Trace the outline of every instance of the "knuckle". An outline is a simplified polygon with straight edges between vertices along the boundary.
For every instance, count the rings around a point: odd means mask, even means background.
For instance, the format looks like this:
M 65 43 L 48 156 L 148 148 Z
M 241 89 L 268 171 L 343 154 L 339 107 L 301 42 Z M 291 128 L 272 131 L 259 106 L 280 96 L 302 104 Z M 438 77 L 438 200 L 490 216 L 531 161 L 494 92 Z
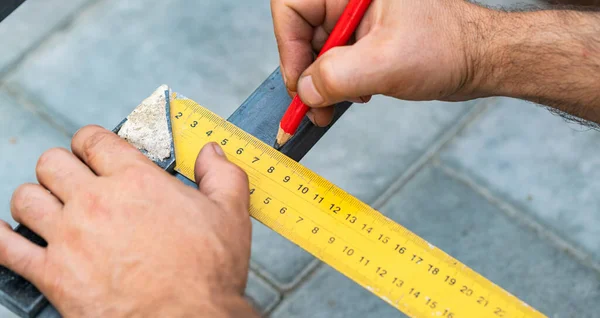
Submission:
M 69 151 L 63 148 L 52 148 L 43 153 L 40 157 L 37 163 L 36 168 L 36 170 L 39 174 L 39 172 L 44 170 L 58 160 L 67 153 Z
M 86 140 L 86 136 L 89 136 L 95 134 L 98 130 L 102 130 L 102 127 L 95 125 L 86 125 L 78 130 L 73 136 L 71 142 L 71 149 L 75 149 L 77 145 L 82 145 L 85 140 Z
M 7 257 L 9 257 L 8 261 L 9 267 L 18 268 L 20 273 L 30 273 L 34 270 L 34 266 L 33 257 L 30 255 L 22 253 L 12 253 L 11 255 L 12 249 L 7 247 Z
M 320 88 L 318 86 L 316 87 L 325 98 L 328 98 L 325 96 L 342 96 L 343 94 L 339 81 L 335 74 L 334 65 L 334 61 L 332 58 L 323 56 L 324 58 L 318 66 L 318 74 L 320 75 L 321 83 L 322 84 Z
M 73 139 L 77 139 L 87 135 L 93 134 L 94 132 L 99 130 L 103 130 L 105 129 L 100 126 L 96 125 L 86 125 L 81 128 L 74 134 Z
M 249 178 L 246 172 L 238 166 L 234 164 L 230 164 L 229 171 L 231 178 L 237 182 L 243 183 L 245 184 L 249 182 Z
M 102 217 L 107 217 L 111 215 L 111 209 L 108 208 L 106 198 L 96 193 L 89 191 L 85 191 L 81 193 L 77 199 L 77 203 L 84 207 L 83 211 L 86 216 L 91 219 Z M 80 239 L 79 230 L 75 228 L 69 230 L 65 232 L 66 237 L 68 237 L 70 241 L 74 242 Z
M 17 218 L 18 211 L 26 210 L 32 205 L 35 200 L 35 185 L 31 184 L 23 184 L 16 189 L 12 196 L 11 201 L 11 210 L 13 217 Z
M 2 264 L 8 267 L 10 265 L 9 263 L 10 259 L 9 255 L 10 251 L 10 245 L 6 244 L 4 244 L 0 242 L 0 264 Z M 1 229 L 1 231 L 6 231 L 5 229 Z
M 103 147 L 109 142 L 111 135 L 106 132 L 102 131 L 97 131 L 93 133 L 83 141 L 83 147 L 82 149 L 84 158 L 92 164 L 97 160 L 98 155 Z
M 154 185 L 157 182 L 154 172 L 149 170 L 147 165 L 138 163 L 139 164 L 129 164 L 125 165 L 119 173 L 123 181 L 124 179 L 123 185 L 130 189 L 145 189 Z

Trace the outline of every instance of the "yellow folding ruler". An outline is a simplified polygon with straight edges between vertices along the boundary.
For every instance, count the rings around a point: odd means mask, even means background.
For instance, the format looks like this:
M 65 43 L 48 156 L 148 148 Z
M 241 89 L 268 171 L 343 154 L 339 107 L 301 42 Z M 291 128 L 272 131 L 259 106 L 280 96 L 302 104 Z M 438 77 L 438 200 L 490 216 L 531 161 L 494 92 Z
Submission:
M 475 318 L 494 317 L 516 318 L 545 316 L 445 253 L 303 166 L 191 100 L 173 98 L 171 102 L 171 120 L 176 162 L 175 170 L 193 181 L 195 161 L 200 149 L 209 142 L 216 142 L 221 145 L 229 159 L 243 169 L 249 175 L 251 194 L 250 213 L 252 217 L 304 249 L 398 309 L 411 317 Z

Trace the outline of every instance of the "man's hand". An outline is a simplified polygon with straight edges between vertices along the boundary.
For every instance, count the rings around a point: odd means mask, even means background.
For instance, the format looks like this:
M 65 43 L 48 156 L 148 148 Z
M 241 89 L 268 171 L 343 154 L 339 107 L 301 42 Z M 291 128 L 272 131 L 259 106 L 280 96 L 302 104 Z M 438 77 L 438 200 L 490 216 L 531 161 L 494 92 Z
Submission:
M 200 191 L 186 186 L 159 168 L 133 147 L 111 132 L 95 126 L 89 126 L 80 130 L 72 140 L 72 153 L 63 149 L 50 150 L 40 157 L 36 170 L 39 184 L 24 184 L 14 193 L 11 209 L 14 218 L 44 238 L 49 243 L 46 248 L 39 247 L 13 232 L 7 223 L 0 227 L 0 263 L 28 279 L 45 294 L 64 317 L 178 316 L 251 317 L 255 315 L 243 296 L 249 267 L 251 224 L 248 212 L 249 192 L 247 176 L 240 168 L 228 161 L 216 143 L 205 146 L 199 155 L 196 165 L 196 177 Z
M 600 82 L 598 76 L 600 69 L 600 11 L 596 10 L 554 7 L 550 10 L 515 12 L 496 11 L 462 0 L 374 0 L 355 34 L 355 41 L 348 46 L 333 48 L 313 63 L 315 53 L 319 52 L 349 0 L 272 0 L 271 4 L 276 37 L 279 48 L 281 69 L 290 95 L 299 94 L 303 102 L 312 108 L 308 115 L 315 125 L 324 126 L 330 123 L 333 111 L 329 106 L 345 100 L 364 103 L 371 95 L 380 94 L 407 100 L 433 100 L 458 101 L 491 96 L 505 96 L 519 98 L 547 105 L 585 120 L 600 123 Z
M 313 108 L 308 116 L 317 125 L 329 125 L 334 110 L 327 106 L 346 100 L 357 102 L 367 101 L 371 95 L 380 94 L 408 100 L 427 100 L 434 99 L 457 100 L 469 98 L 475 79 L 473 72 L 473 44 L 475 37 L 473 24 L 480 22 L 482 8 L 461 0 L 444 1 L 432 0 L 404 0 L 390 1 L 374 0 L 357 30 L 355 43 L 349 46 L 333 48 L 313 63 L 314 52 L 319 52 L 349 0 L 271 0 L 276 39 L 280 54 L 280 64 L 288 90 L 293 94 L 297 92 L 305 103 Z

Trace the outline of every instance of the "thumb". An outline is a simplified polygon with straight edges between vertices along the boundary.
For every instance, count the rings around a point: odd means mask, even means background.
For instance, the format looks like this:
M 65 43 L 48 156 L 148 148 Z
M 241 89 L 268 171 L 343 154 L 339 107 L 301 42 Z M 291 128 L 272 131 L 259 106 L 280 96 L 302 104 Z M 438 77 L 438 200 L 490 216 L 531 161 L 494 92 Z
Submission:
M 195 179 L 200 191 L 210 199 L 225 209 L 248 214 L 249 204 L 249 183 L 247 174 L 240 168 L 228 160 L 221 147 L 215 143 L 208 143 L 203 147 L 198 156 L 195 165 Z
M 351 46 L 334 47 L 320 57 L 301 75 L 298 84 L 298 93 L 302 101 L 307 105 L 313 107 L 325 107 L 344 101 L 368 101 L 371 95 L 378 94 L 384 84 L 384 76 L 385 67 L 382 62 L 381 49 L 371 43 L 373 42 L 370 37 L 366 37 Z

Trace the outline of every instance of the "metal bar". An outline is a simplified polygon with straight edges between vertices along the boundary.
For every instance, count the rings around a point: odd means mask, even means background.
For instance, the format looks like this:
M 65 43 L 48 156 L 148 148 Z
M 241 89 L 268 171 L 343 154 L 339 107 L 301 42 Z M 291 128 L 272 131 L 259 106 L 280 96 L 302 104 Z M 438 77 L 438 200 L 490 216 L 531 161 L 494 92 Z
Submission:
M 291 101 L 284 84 L 279 69 L 276 69 L 227 120 L 271 146 L 274 142 L 280 120 Z M 34 286 L 19 276 L 5 268 L 0 267 L 0 303 L 21 317 L 26 318 L 61 318 L 60 314 L 56 310 Z M 350 106 L 349 101 L 336 105 L 334 120 L 329 127 L 321 128 L 314 126 L 309 120 L 305 119 L 294 136 L 280 151 L 295 160 L 300 161 Z M 23 226 L 19 226 L 16 231 L 40 245 L 46 245 L 43 240 Z M 195 187 L 195 184 L 180 174 L 175 173 L 177 178 L 186 184 Z M 115 128 L 117 132 L 122 122 Z
M 1 22 L 7 17 L 23 3 L 26 1 L 24 0 L 2 0 L 0 3 L 0 22 Z

